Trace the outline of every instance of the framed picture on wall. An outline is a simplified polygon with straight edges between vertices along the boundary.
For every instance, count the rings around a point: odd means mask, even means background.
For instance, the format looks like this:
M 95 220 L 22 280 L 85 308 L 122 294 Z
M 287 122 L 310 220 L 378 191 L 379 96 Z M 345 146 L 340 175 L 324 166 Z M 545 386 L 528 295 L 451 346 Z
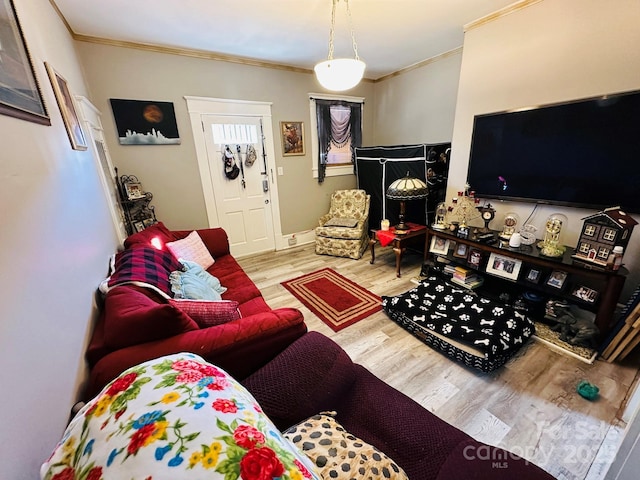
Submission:
M 53 89 L 71 145 L 74 150 L 87 150 L 87 142 L 83 131 L 81 125 L 73 97 L 68 87 L 67 81 L 48 63 L 44 63 L 51 82 Z
M 0 1 L 0 114 L 6 115 L 44 125 L 51 125 L 49 117 L 42 96 L 37 78 L 34 71 L 32 62 L 14 6 L 13 1 L 9 0 Z
M 288 156 L 305 155 L 304 132 L 303 122 L 299 121 L 291 121 L 289 122 L 280 122 L 283 151 L 283 156 Z
M 120 145 L 177 145 L 181 143 L 179 135 L 173 102 L 120 99 L 110 99 Z

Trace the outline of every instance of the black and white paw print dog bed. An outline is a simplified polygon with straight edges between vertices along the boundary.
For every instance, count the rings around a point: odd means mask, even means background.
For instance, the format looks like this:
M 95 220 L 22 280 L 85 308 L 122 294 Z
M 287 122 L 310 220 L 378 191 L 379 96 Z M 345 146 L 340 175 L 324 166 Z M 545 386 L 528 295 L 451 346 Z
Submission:
M 437 275 L 432 275 L 423 280 L 416 288 L 395 297 L 382 296 L 382 307 L 390 318 L 430 346 L 467 365 L 488 372 L 500 367 L 520 349 L 535 332 L 534 322 L 525 315 L 511 307 L 483 297 L 467 289 L 456 287 Z

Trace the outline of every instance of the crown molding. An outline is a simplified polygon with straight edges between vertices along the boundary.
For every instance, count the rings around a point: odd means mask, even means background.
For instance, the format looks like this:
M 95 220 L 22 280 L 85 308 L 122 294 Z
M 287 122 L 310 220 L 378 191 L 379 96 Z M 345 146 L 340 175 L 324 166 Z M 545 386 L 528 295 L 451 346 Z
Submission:
M 544 0 L 521 0 L 494 12 L 469 23 L 464 25 L 463 29 L 465 33 L 470 30 L 486 24 L 503 17 L 515 12 L 517 12 L 523 9 L 540 2 Z
M 425 60 L 423 60 L 414 64 L 396 71 L 390 74 L 385 75 L 374 80 L 374 83 L 378 83 L 391 78 L 404 74 L 408 72 L 425 66 L 458 54 L 463 51 L 461 46 L 448 51 Z

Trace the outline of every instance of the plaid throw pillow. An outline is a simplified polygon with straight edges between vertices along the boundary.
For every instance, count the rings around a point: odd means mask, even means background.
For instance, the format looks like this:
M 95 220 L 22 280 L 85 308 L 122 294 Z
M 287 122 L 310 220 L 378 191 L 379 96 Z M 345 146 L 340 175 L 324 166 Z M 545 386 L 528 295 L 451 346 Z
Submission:
M 170 304 L 181 310 L 190 317 L 202 328 L 219 325 L 241 318 L 241 315 L 238 309 L 238 302 L 229 300 L 212 301 L 200 300 L 178 299 L 169 299 Z
M 150 247 L 141 247 L 139 246 L 120 252 L 116 256 L 114 273 L 110 277 L 108 284 L 110 288 L 117 285 L 132 282 L 141 282 L 153 285 L 168 295 L 172 295 L 169 279 L 170 273 L 175 270 L 182 270 L 182 264 L 169 252 L 163 251 Z

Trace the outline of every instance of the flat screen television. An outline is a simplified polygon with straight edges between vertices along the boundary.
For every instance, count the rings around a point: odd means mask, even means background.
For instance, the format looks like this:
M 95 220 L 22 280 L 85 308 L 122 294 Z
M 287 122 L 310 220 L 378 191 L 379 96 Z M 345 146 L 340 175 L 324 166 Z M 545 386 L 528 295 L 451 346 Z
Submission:
M 557 104 L 475 116 L 467 181 L 478 197 L 598 209 L 620 205 L 628 213 L 640 213 L 640 90 Z

